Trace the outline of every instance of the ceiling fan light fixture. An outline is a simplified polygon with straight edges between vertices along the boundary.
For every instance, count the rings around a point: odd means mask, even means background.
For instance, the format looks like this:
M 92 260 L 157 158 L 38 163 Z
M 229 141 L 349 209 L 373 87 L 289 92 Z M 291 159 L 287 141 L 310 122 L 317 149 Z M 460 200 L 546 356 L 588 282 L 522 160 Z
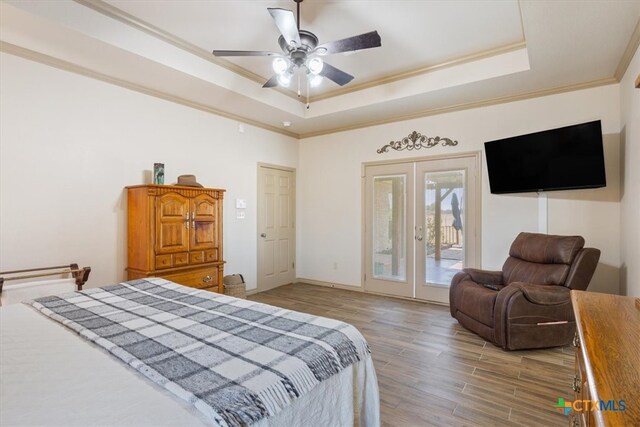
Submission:
M 306 65 L 308 69 L 312 74 L 317 75 L 322 71 L 324 65 L 323 60 L 317 57 L 314 57 L 308 60 Z
M 280 74 L 279 74 L 277 79 L 279 84 L 280 85 L 284 87 L 288 87 L 290 86 L 293 75 L 293 73 L 289 72 L 284 72 Z
M 315 88 L 321 84 L 323 80 L 323 76 L 316 74 L 311 74 L 311 73 L 307 75 L 309 82 L 310 86 Z
M 272 62 L 272 67 L 275 73 L 279 75 L 280 75 L 286 72 L 289 67 L 289 63 L 288 62 L 285 58 L 281 57 L 276 57 Z

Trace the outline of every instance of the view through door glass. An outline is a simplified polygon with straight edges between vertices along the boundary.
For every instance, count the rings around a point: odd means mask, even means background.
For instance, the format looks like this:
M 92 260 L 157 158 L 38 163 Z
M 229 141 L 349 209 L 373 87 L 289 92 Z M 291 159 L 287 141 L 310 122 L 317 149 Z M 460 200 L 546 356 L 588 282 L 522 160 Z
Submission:
M 465 180 L 465 170 L 455 170 L 443 172 L 429 172 L 424 174 L 424 180 L 425 200 L 423 225 L 425 232 L 424 245 L 425 263 L 426 264 L 424 282 L 441 285 L 449 285 L 453 276 L 462 269 L 465 264 L 464 256 L 465 252 L 464 247 L 465 208 L 464 203 L 466 199 L 464 186 Z
M 414 223 L 415 219 L 414 198 L 414 166 L 410 164 L 392 164 L 388 165 L 375 165 L 367 166 L 365 172 L 365 225 L 364 284 L 367 291 L 407 297 L 414 297 Z
M 471 155 L 458 157 L 427 160 L 416 163 L 416 219 L 417 233 L 415 251 L 416 267 L 416 277 L 415 294 L 417 298 L 437 302 L 447 303 L 449 296 L 449 286 L 454 275 L 465 267 L 474 267 L 478 265 L 477 236 L 478 219 L 477 214 L 478 197 L 477 172 L 478 155 Z
M 383 176 L 374 178 L 373 187 L 373 249 L 372 253 L 373 259 L 373 278 L 406 281 L 407 264 L 406 253 L 406 204 L 405 199 L 406 189 L 405 176 Z

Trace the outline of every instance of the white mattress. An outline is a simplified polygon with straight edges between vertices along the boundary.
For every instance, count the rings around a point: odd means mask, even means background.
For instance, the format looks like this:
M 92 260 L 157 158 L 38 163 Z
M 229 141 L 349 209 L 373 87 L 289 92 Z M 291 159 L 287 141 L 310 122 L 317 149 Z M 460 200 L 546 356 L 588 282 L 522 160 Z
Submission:
M 25 305 L 17 304 L 0 308 L 0 426 L 30 425 L 65 426 L 198 426 L 210 424 L 200 413 L 174 397 L 113 357 L 61 325 L 55 323 Z M 379 426 L 379 402 L 377 381 L 372 361 L 369 357 L 320 384 L 276 416 L 264 419 L 254 425 L 259 427 L 272 426 L 346 426 L 350 425 Z

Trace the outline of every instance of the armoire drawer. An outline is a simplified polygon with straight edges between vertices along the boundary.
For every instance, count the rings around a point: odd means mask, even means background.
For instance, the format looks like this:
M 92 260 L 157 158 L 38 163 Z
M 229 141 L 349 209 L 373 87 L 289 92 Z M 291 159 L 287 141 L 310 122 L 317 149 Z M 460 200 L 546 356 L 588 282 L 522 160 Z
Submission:
M 193 287 L 201 289 L 216 287 L 218 286 L 218 269 L 215 267 L 204 267 L 204 268 L 178 273 L 162 275 L 166 279 L 182 285 Z
M 159 270 L 160 269 L 164 269 L 176 267 L 185 266 L 189 264 L 189 252 L 184 252 L 182 253 L 171 254 L 155 255 L 155 268 Z

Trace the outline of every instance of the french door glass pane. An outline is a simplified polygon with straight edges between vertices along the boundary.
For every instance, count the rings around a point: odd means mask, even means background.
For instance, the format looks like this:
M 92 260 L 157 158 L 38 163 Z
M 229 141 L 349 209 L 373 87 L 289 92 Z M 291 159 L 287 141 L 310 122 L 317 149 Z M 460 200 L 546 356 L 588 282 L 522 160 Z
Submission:
M 373 247 L 372 274 L 374 278 L 388 279 L 402 281 L 406 280 L 407 265 L 406 252 L 406 176 L 402 175 L 395 176 L 382 176 L 374 177 L 373 186 Z
M 425 191 L 425 215 L 424 222 L 425 238 L 423 242 L 425 246 L 425 282 L 434 284 L 449 285 L 453 276 L 464 267 L 464 230 L 465 170 L 454 170 L 452 171 L 425 173 L 424 177 Z

